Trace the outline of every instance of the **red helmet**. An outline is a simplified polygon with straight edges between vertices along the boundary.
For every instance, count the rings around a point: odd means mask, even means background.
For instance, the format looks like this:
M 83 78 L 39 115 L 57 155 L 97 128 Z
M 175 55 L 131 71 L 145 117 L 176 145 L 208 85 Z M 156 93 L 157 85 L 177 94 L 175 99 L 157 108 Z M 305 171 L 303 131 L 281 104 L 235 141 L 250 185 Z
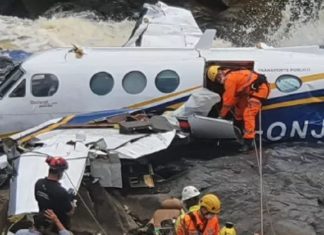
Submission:
M 64 158 L 60 157 L 49 157 L 46 159 L 46 163 L 49 165 L 50 169 L 57 170 L 61 170 L 63 171 L 68 169 L 68 165 L 67 161 Z

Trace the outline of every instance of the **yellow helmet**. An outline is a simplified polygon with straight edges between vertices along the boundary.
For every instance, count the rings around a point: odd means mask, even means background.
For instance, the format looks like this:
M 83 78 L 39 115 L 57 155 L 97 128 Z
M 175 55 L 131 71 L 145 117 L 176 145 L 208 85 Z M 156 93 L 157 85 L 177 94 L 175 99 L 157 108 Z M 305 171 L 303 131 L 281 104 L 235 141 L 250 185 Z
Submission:
M 216 79 L 216 77 L 219 71 L 220 66 L 217 65 L 213 65 L 209 67 L 207 72 L 207 76 L 210 81 L 214 82 Z
M 218 235 L 235 235 L 237 234 L 233 223 L 227 222 L 226 225 L 227 226 L 225 226 L 220 230 L 220 234 Z
M 216 195 L 212 194 L 207 194 L 201 198 L 199 204 L 201 207 L 205 207 L 206 208 L 208 212 L 217 214 L 218 213 L 220 212 L 221 208 L 221 203 L 219 199 Z

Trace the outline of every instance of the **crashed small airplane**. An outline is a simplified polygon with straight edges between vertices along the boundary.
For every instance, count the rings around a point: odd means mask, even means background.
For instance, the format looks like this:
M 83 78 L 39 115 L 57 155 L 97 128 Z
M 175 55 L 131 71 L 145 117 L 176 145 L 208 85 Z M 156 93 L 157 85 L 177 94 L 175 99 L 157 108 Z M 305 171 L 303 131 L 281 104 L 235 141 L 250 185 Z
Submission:
M 33 194 L 33 186 L 37 179 L 45 176 L 48 168 L 44 160 L 49 155 L 65 157 L 70 165 L 61 183 L 66 189 L 72 188 L 77 191 L 85 174 L 97 179 L 103 187 L 124 188 L 121 166 L 124 159 L 135 161 L 140 158 L 167 148 L 175 138 L 186 138 L 181 131 L 181 119 L 184 118 L 190 125 L 191 134 L 201 138 L 231 139 L 239 138 L 238 130 L 230 121 L 213 119 L 208 116 L 211 107 L 220 100 L 220 96 L 214 91 L 206 76 L 207 67 L 214 64 L 235 68 L 249 68 L 265 74 L 272 84 L 272 95 L 264 106 L 262 117 L 263 136 L 270 141 L 277 141 L 287 139 L 320 139 L 324 136 L 323 105 L 324 81 L 324 53 L 319 46 L 287 48 L 240 48 L 210 49 L 215 32 L 207 31 L 203 36 L 194 21 L 186 20 L 189 12 L 160 3 L 156 5 L 147 5 L 148 11 L 141 24 L 135 29 L 129 42 L 123 48 L 65 48 L 55 49 L 33 55 L 12 70 L 0 86 L 0 117 L 2 121 L 1 132 L 15 131 L 37 126 L 14 135 L 4 145 L 5 154 L 0 159 L 0 169 L 8 168 L 12 177 L 10 183 L 10 199 L 8 215 L 13 216 L 36 212 L 38 208 Z M 123 122 L 127 117 L 167 109 L 176 111 L 164 113 L 164 118 L 140 117 L 136 121 L 144 122 L 145 130 L 152 133 L 137 133 L 129 135 L 121 133 L 123 128 L 127 131 L 132 130 L 132 125 Z M 128 183 L 133 186 L 141 184 L 147 187 L 154 187 L 154 171 L 149 167 L 147 174 L 137 177 L 128 177 Z M 171 44 L 166 43 L 167 36 L 172 36 Z M 183 22 L 182 26 L 174 26 L 175 22 Z M 156 32 L 164 32 L 163 36 L 158 36 Z M 120 129 L 114 128 L 117 122 Z M 137 48 L 133 46 L 149 46 Z M 145 124 L 149 119 L 150 125 Z M 160 23 L 163 18 L 165 24 Z M 161 48 L 148 48 L 154 46 Z
M 49 156 L 62 156 L 68 161 L 69 167 L 61 182 L 66 189 L 72 188 L 77 192 L 85 175 L 93 179 L 97 179 L 102 187 L 127 188 L 147 187 L 151 188 L 155 187 L 155 180 L 157 176 L 154 169 L 150 164 L 150 157 L 143 158 L 170 147 L 171 143 L 184 141 L 186 144 L 190 135 L 186 129 L 181 127 L 180 120 L 190 122 L 192 136 L 205 137 L 211 134 L 200 130 L 207 129 L 201 127 L 203 118 L 207 119 L 204 125 L 212 128 L 213 138 L 237 140 L 241 137 L 238 128 L 233 128 L 232 122 L 225 120 L 218 120 L 217 126 L 212 119 L 205 118 L 215 103 L 220 101 L 220 96 L 207 89 L 202 89 L 193 94 L 184 105 L 174 111 L 167 112 L 163 115 L 148 115 L 140 110 L 123 109 L 68 116 L 64 118 L 53 119 L 35 127 L 13 135 L 3 141 L 5 155 L 0 156 L 0 171 L 11 173 L 10 188 L 9 216 L 23 215 L 27 213 L 37 212 L 38 208 L 33 196 L 34 190 L 33 186 L 38 179 L 47 175 L 48 167 L 44 160 Z M 127 173 L 127 166 L 136 165 L 137 159 L 141 159 L 141 165 L 146 165 L 148 170 L 143 173 L 133 170 Z M 127 159 L 128 163 L 124 164 Z
M 264 105 L 262 116 L 263 137 L 270 141 L 281 141 L 287 139 L 322 139 L 324 135 L 323 105 L 324 83 L 324 50 L 319 46 L 308 46 L 284 48 L 274 48 L 261 46 L 248 48 L 211 48 L 214 34 L 211 29 L 202 34 L 190 12 L 183 9 L 168 6 L 160 2 L 155 5 L 146 5 L 148 10 L 134 31 L 131 38 L 125 47 L 117 48 L 57 48 L 32 55 L 9 73 L 0 87 L 0 133 L 19 131 L 29 128 L 50 119 L 68 115 L 127 107 L 149 110 L 173 109 L 185 101 L 196 90 L 202 87 L 213 90 L 206 77 L 206 69 L 213 64 L 235 68 L 249 68 L 266 75 L 271 84 L 271 97 Z

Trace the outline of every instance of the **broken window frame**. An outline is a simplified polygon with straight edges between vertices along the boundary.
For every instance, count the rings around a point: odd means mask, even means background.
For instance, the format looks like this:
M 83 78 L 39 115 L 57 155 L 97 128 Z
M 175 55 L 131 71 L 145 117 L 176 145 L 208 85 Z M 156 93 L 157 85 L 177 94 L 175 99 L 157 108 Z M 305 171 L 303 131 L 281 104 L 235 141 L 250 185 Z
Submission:
M 11 89 L 23 76 L 25 74 L 24 70 L 21 69 L 20 66 L 16 66 L 6 77 L 5 80 L 1 83 L 0 88 L 0 99 L 2 99 Z
M 25 97 L 26 93 L 26 79 L 23 79 L 14 89 L 9 95 L 10 98 L 14 98 Z M 18 93 L 22 91 L 24 93 Z

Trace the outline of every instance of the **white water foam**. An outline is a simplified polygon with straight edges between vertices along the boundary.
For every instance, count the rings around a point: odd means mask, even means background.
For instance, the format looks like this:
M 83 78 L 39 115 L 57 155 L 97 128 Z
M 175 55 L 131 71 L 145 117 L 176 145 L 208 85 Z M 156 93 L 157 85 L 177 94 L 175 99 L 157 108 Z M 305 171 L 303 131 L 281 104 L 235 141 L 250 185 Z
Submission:
M 70 46 L 73 44 L 84 46 L 121 46 L 127 41 L 135 25 L 134 21 L 125 20 L 121 22 L 107 21 L 102 21 L 96 18 L 95 14 L 91 12 L 82 12 L 70 14 L 56 14 L 50 19 L 44 18 L 40 18 L 36 20 L 23 19 L 15 17 L 4 16 L 0 16 L 0 47 L 4 49 L 21 49 L 26 51 L 33 52 L 55 47 Z M 273 46 L 290 46 L 324 44 L 324 9 L 319 10 L 318 18 L 314 20 L 310 20 L 304 23 L 306 16 L 300 15 L 299 20 L 292 22 L 291 19 L 295 5 L 294 0 L 290 0 L 283 11 L 280 26 L 277 30 L 273 31 L 270 26 L 266 42 Z M 217 38 L 212 45 L 218 48 L 235 46 L 231 42 Z M 315 8 L 316 7 L 315 0 L 311 0 Z M 245 30 L 248 35 L 249 30 Z
M 121 22 L 107 21 L 95 21 L 90 19 L 84 18 L 84 14 L 80 13 L 79 15 L 64 17 L 40 18 L 36 20 L 22 19 L 16 17 L 0 16 L 0 47 L 4 49 L 21 49 L 26 51 L 33 52 L 50 48 L 56 47 L 71 46 L 71 44 L 76 44 L 84 46 L 119 46 L 125 43 L 128 39 L 136 22 L 125 20 Z
M 290 0 L 282 12 L 282 16 L 280 26 L 276 31 L 270 31 L 267 37 L 270 44 L 274 46 L 278 46 L 282 47 L 287 46 L 317 45 L 324 45 L 324 8 L 316 9 L 318 6 L 315 0 L 311 0 L 308 4 L 309 4 L 313 7 L 312 11 L 315 15 L 318 11 L 318 16 L 314 16 L 314 19 L 310 19 L 306 20 L 308 16 L 301 14 L 299 15 L 299 19 L 293 22 L 291 20 L 294 9 L 296 6 L 293 1 L 295 0 Z M 288 26 L 291 25 L 291 27 Z

